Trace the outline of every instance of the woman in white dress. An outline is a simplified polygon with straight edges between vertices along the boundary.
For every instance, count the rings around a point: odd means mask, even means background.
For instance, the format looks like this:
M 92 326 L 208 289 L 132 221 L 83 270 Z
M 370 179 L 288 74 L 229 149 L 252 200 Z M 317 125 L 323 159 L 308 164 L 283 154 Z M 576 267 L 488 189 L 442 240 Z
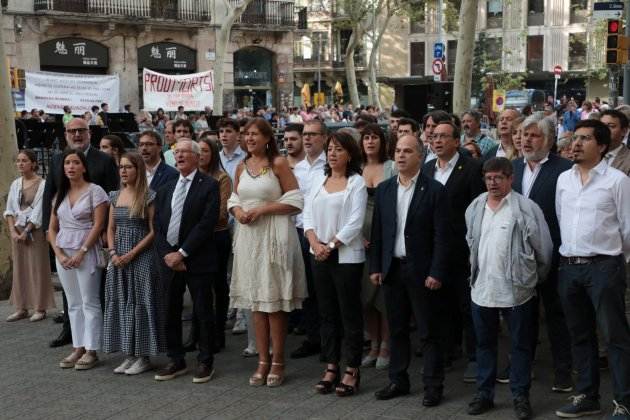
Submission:
M 302 302 L 307 296 L 304 265 L 297 235 L 291 216 L 301 211 L 303 207 L 303 197 L 286 158 L 280 156 L 271 126 L 263 118 L 254 118 L 244 128 L 248 156 L 238 166 L 235 174 L 234 191 L 228 203 L 229 210 L 237 222 L 233 243 L 234 257 L 230 293 L 230 307 L 250 309 L 253 314 L 259 360 L 258 368 L 248 382 L 253 386 L 265 385 L 272 387 L 281 385 L 284 379 L 284 347 L 287 331 L 288 312 L 302 307 Z M 270 336 L 273 356 L 271 363 L 269 354 Z

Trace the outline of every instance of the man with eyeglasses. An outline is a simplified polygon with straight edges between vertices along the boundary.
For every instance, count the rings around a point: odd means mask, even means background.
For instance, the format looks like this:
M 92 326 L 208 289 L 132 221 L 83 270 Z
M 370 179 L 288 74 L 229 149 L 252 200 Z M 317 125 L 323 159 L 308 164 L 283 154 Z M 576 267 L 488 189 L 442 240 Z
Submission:
M 601 413 L 599 389 L 600 381 L 597 333 L 601 334 L 604 342 L 607 347 L 614 394 L 612 419 L 630 419 L 630 327 L 625 315 L 624 294 L 626 290 L 625 271 L 625 262 L 630 256 L 630 179 L 622 172 L 609 166 L 603 159 L 610 147 L 611 133 L 608 125 L 596 120 L 581 120 L 576 125 L 572 148 L 575 163 L 571 169 L 561 174 L 558 178 L 556 196 L 556 209 L 561 233 L 560 260 L 558 287 L 570 334 L 575 366 L 578 371 L 575 395 L 570 403 L 555 412 L 559 417 L 572 418 Z
M 178 176 L 178 171 L 164 162 L 161 158 L 160 154 L 162 141 L 158 133 L 152 130 L 148 130 L 143 132 L 139 135 L 138 148 L 141 156 L 145 164 L 146 172 L 147 182 L 152 190 L 156 191 L 169 181 Z
M 317 302 L 310 263 L 309 242 L 304 236 L 302 214 L 297 214 L 296 219 L 296 225 L 304 259 L 309 297 L 303 301 L 302 316 L 302 327 L 306 333 L 306 337 L 300 346 L 290 354 L 291 359 L 302 358 L 312 356 L 320 353 L 320 326 Z M 327 136 L 327 127 L 323 121 L 315 119 L 304 123 L 302 135 L 302 142 L 305 153 L 305 158 L 295 165 L 294 173 L 302 193 L 307 196 L 310 190 L 312 181 L 318 175 L 323 173 L 326 162 L 326 154 L 324 150 L 324 146 Z
M 532 346 L 536 285 L 545 279 L 550 268 L 553 245 L 547 224 L 542 211 L 537 204 L 512 190 L 513 170 L 511 162 L 505 158 L 492 158 L 483 164 L 483 176 L 488 192 L 477 197 L 466 210 L 467 240 L 470 250 L 472 315 L 477 342 L 477 392 L 468 408 L 468 415 L 480 415 L 494 407 L 494 392 L 497 368 L 497 339 L 499 332 L 499 315 L 503 316 L 507 324 L 511 342 L 510 354 L 511 358 L 510 384 L 516 418 L 520 420 L 529 419 L 533 416 L 528 394 L 531 384 Z
M 90 146 L 90 132 L 87 122 L 80 118 L 74 118 L 68 122 L 65 128 L 65 137 L 69 148 L 81 151 L 86 155 L 87 169 L 91 182 L 100 186 L 108 193 L 119 188 L 119 175 L 115 162 L 112 157 Z M 63 168 L 62 153 L 57 153 L 52 158 L 49 171 L 46 180 L 42 204 L 43 208 L 42 225 L 47 230 L 49 224 L 53 199 L 58 190 Z M 63 298 L 64 312 L 63 317 L 63 328 L 57 339 L 50 342 L 50 347 L 58 347 L 71 343 L 71 330 L 68 315 L 67 302 L 64 293 Z

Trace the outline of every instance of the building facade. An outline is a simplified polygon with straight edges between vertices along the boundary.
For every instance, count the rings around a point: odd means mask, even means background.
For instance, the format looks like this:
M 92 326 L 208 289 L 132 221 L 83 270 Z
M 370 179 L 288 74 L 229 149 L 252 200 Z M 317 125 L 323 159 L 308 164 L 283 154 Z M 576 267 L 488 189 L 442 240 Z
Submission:
M 2 27 L 4 31 L 8 63 L 18 78 L 25 71 L 46 71 L 91 74 L 118 74 L 120 78 L 120 105 L 131 104 L 132 109 L 142 109 L 141 77 L 143 67 L 169 74 L 183 74 L 209 70 L 214 67 L 216 34 L 227 13 L 221 2 L 210 0 L 9 0 L 3 10 Z M 293 0 L 254 0 L 233 27 L 225 64 L 224 111 L 235 107 L 288 106 L 292 100 L 293 84 L 293 37 L 297 19 Z

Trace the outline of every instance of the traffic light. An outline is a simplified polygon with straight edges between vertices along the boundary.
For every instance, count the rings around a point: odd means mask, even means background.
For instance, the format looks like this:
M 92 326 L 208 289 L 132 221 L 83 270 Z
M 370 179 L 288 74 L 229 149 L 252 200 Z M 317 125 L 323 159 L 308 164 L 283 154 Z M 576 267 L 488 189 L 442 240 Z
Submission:
M 626 36 L 622 35 L 623 29 L 620 20 L 609 20 L 607 27 L 607 39 L 606 62 L 607 65 L 616 64 L 625 64 L 628 60 L 628 48 L 630 45 Z

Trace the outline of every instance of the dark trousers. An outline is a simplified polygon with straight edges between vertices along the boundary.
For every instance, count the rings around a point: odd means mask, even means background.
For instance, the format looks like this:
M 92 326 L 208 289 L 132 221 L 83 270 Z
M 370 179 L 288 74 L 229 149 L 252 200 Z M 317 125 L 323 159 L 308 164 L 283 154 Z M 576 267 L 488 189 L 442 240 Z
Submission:
M 497 368 L 499 321 L 499 315 L 502 314 L 508 326 L 511 346 L 510 353 L 511 362 L 510 369 L 510 386 L 513 397 L 522 396 L 529 397 L 531 382 L 532 348 L 532 336 L 534 317 L 534 312 L 536 303 L 533 298 L 523 304 L 509 308 L 498 308 L 482 307 L 472 302 L 472 314 L 477 340 L 477 382 L 478 390 L 486 399 L 493 400 Z
M 339 264 L 338 259 L 338 251 L 333 251 L 326 261 L 311 260 L 319 309 L 321 341 L 321 352 L 320 361 L 336 365 L 340 362 L 343 342 L 343 356 L 348 367 L 355 368 L 361 365 L 363 337 L 363 318 L 361 300 L 361 287 L 363 264 Z
M 445 321 L 448 326 L 446 334 L 446 345 L 445 349 L 449 357 L 454 356 L 455 352 L 461 345 L 463 339 L 465 351 L 468 361 L 476 361 L 476 344 L 474 326 L 472 320 L 471 308 L 470 287 L 468 281 L 470 270 L 468 266 L 456 268 L 450 282 L 445 288 L 445 292 L 447 301 L 447 317 Z
M 313 272 L 313 268 L 311 263 L 310 246 L 308 241 L 304 235 L 303 229 L 297 227 L 298 236 L 300 243 L 305 268 L 308 296 L 303 302 L 302 307 L 301 327 L 305 329 L 307 341 L 315 345 L 319 344 L 321 340 L 320 331 L 320 320 L 317 293 L 315 286 Z
M 535 359 L 536 352 L 539 335 L 539 306 L 538 302 L 541 300 L 544 306 L 548 337 L 550 344 L 554 370 L 555 378 L 571 378 L 572 357 L 571 352 L 570 337 L 564 312 L 562 307 L 558 290 L 557 265 L 554 265 L 545 281 L 537 286 L 537 293 L 534 314 L 534 330 L 532 340 L 533 352 L 532 359 Z
M 390 381 L 405 389 L 410 389 L 409 377 L 407 372 L 411 358 L 411 349 L 409 320 L 412 314 L 415 316 L 422 345 L 424 365 L 423 380 L 425 388 L 442 390 L 444 379 L 443 361 L 444 337 L 444 320 L 446 297 L 443 290 L 429 290 L 424 285 L 424 279 L 419 279 L 417 273 L 409 272 L 408 265 L 398 259 L 394 259 L 383 285 L 384 295 L 390 332 L 390 360 L 389 375 Z
M 604 341 L 608 348 L 608 356 L 615 400 L 626 406 L 630 405 L 630 328 L 625 315 L 624 293 L 626 289 L 624 256 L 606 258 L 590 264 L 576 265 L 560 264 L 558 282 L 559 293 L 565 313 L 571 340 L 575 365 L 578 371 L 576 390 L 578 394 L 584 394 L 591 399 L 599 399 L 600 374 L 598 367 L 598 351 L 597 328 L 601 334 Z
M 193 304 L 193 317 L 199 331 L 198 336 L 199 362 L 212 366 L 213 360 L 214 338 L 214 321 L 212 287 L 212 274 L 192 274 L 185 272 L 175 272 L 172 277 L 170 283 L 168 299 L 167 338 L 167 356 L 175 361 L 184 361 L 185 353 L 182 343 L 182 322 L 181 318 L 183 305 L 183 296 L 188 286 Z

